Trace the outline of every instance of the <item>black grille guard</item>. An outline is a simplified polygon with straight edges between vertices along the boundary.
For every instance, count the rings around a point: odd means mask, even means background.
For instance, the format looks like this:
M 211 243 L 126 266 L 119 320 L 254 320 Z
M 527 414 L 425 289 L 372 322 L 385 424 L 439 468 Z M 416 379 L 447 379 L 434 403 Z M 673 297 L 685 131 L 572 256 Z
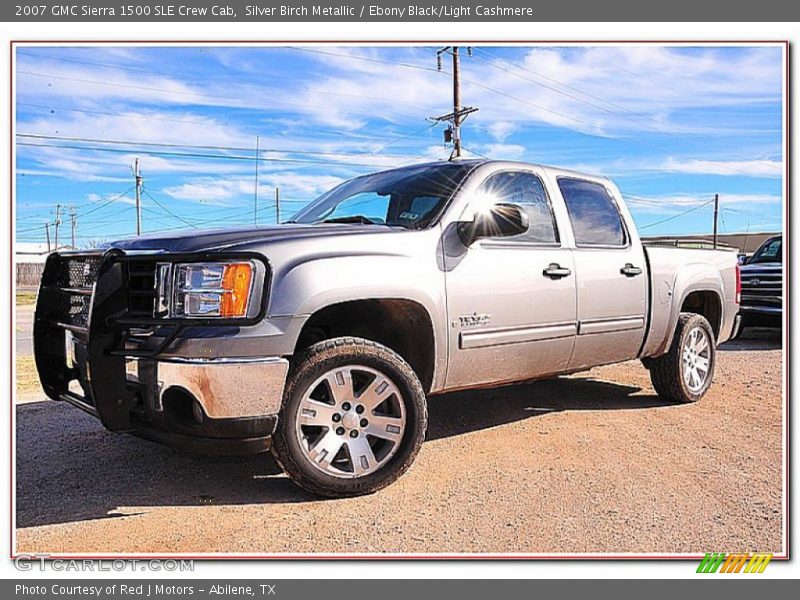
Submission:
M 128 380 L 126 374 L 126 360 L 130 358 L 156 358 L 166 350 L 185 327 L 245 325 L 258 323 L 265 316 L 270 269 L 263 256 L 252 253 L 208 253 L 174 254 L 158 252 L 137 252 L 125 253 L 117 249 L 105 251 L 59 252 L 49 255 L 43 272 L 34 318 L 33 337 L 35 361 L 43 389 L 49 398 L 68 402 L 98 417 L 106 428 L 113 431 L 131 431 L 131 413 L 141 402 L 142 385 Z M 131 316 L 125 268 L 129 262 L 197 262 L 223 259 L 243 259 L 259 261 L 264 267 L 257 315 L 236 319 L 185 319 Z M 75 286 L 70 278 L 64 279 L 64 261 L 96 261 L 96 278 L 92 285 Z M 68 365 L 67 348 L 67 331 L 75 341 L 75 365 Z M 82 320 L 83 307 L 75 310 L 75 296 L 87 299 L 88 307 L 85 324 Z M 68 388 L 73 380 L 79 381 L 83 396 Z

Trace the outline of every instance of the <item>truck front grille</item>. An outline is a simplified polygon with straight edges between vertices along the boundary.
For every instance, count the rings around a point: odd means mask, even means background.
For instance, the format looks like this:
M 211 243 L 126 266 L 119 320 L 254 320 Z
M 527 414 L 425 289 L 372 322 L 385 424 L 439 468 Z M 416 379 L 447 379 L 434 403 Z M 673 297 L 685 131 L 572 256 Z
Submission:
M 779 269 L 749 269 L 746 271 L 742 272 L 742 305 L 771 306 L 780 307 L 782 304 L 782 271 Z
M 156 263 L 149 261 L 132 261 L 127 263 L 128 277 L 128 295 L 129 301 L 128 312 L 131 317 L 144 317 L 153 318 L 155 311 L 156 289 Z

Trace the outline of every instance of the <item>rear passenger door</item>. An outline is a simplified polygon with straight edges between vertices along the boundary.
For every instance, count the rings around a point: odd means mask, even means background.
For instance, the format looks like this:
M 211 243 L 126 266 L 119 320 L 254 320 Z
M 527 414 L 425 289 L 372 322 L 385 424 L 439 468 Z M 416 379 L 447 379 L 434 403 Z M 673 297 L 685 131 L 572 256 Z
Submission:
M 557 185 L 565 203 L 569 215 L 575 243 L 574 256 L 577 290 L 578 331 L 569 369 L 577 369 L 634 358 L 638 355 L 645 333 L 647 302 L 647 271 L 643 247 L 635 233 L 628 230 L 617 200 L 604 183 L 575 177 L 557 177 Z

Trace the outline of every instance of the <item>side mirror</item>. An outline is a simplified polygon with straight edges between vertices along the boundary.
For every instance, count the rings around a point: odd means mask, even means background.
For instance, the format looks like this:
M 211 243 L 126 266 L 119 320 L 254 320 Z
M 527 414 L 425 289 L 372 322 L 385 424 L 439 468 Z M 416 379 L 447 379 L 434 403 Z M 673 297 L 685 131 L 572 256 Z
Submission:
M 464 245 L 469 247 L 476 241 L 483 238 L 508 237 L 518 235 L 527 231 L 529 226 L 528 216 L 516 205 L 504 203 L 497 203 L 489 211 L 476 214 L 475 219 L 470 222 L 463 222 L 459 224 L 458 229 L 459 236 Z

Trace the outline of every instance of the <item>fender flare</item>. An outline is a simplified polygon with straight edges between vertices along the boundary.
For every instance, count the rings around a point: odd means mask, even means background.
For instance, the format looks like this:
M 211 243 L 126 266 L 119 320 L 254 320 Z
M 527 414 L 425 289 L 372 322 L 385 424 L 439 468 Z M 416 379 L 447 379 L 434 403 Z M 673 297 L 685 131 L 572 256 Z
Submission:
M 718 300 L 721 310 L 724 309 L 724 301 L 725 297 L 724 284 L 720 273 L 709 266 L 701 263 L 687 265 L 676 274 L 673 284 L 673 300 L 670 306 L 670 311 L 665 339 L 651 355 L 655 357 L 664 354 L 670 347 L 673 339 L 682 307 L 689 295 L 695 292 L 709 292 L 715 294 Z M 712 323 L 712 327 L 716 326 Z

